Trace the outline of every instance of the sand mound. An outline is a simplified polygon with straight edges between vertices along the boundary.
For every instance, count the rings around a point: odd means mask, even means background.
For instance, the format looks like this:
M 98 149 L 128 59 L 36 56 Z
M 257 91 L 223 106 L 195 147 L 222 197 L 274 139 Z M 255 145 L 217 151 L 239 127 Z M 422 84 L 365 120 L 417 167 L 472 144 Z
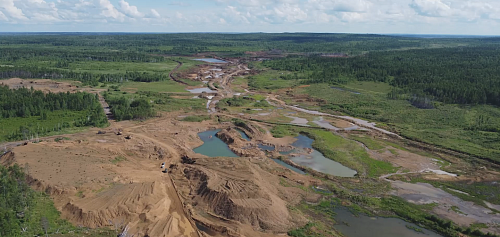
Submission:
M 252 226 L 254 230 L 267 230 L 277 232 L 285 232 L 293 226 L 293 219 L 287 209 L 286 204 L 278 195 L 278 189 L 275 185 L 279 182 L 275 176 L 272 176 L 247 160 L 231 158 L 212 158 L 208 159 L 198 159 L 194 165 L 188 165 L 183 172 L 188 182 L 191 186 L 189 196 L 192 198 L 185 201 L 190 202 L 198 210 L 203 210 L 221 217 L 248 225 Z
M 151 182 L 153 183 L 129 184 L 120 184 L 104 192 L 98 194 L 92 197 L 73 200 L 63 207 L 63 216 L 72 222 L 81 224 L 92 228 L 112 225 L 117 222 L 124 223 L 131 223 L 129 226 L 133 232 L 140 235 L 161 236 L 173 236 L 180 235 L 178 227 L 178 220 L 168 213 L 172 201 L 168 198 L 165 185 L 160 182 Z

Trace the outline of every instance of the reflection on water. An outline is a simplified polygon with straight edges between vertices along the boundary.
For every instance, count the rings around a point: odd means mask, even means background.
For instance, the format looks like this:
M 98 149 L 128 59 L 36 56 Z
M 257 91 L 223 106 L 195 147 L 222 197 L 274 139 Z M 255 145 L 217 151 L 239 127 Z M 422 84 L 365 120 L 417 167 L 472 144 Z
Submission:
M 198 88 L 194 89 L 188 89 L 186 90 L 192 93 L 204 93 L 202 92 L 209 93 L 217 93 L 217 91 L 212 90 L 208 88 Z
M 227 62 L 222 60 L 211 58 L 204 58 L 200 59 L 195 59 L 193 60 L 206 62 L 213 63 L 227 63 Z
M 209 157 L 240 157 L 234 153 L 229 149 L 228 145 L 224 143 L 221 139 L 220 139 L 215 135 L 222 130 L 211 130 L 204 132 L 198 134 L 200 138 L 204 143 L 203 145 L 197 148 L 193 149 L 194 152 L 205 155 Z
M 299 135 L 296 142 L 291 145 L 299 149 L 292 152 L 293 153 L 301 153 L 301 155 L 290 158 L 293 162 L 302 166 L 305 166 L 322 173 L 328 174 L 341 177 L 354 177 L 357 172 L 339 163 L 327 158 L 322 154 L 318 151 L 312 148 L 312 143 L 315 141 L 303 135 Z M 304 147 L 313 151 L 309 154 L 305 154 Z
M 338 230 L 345 236 L 350 237 L 363 237 L 372 236 L 377 237 L 379 236 L 388 237 L 441 237 L 442 236 L 430 231 L 422 228 L 414 224 L 409 223 L 397 218 L 383 218 L 379 217 L 375 218 L 364 215 L 354 216 L 348 209 L 341 207 L 339 207 L 334 209 L 336 214 L 335 219 L 338 224 L 334 228 Z M 408 228 L 414 228 L 421 229 L 424 233 L 420 233 L 414 230 Z

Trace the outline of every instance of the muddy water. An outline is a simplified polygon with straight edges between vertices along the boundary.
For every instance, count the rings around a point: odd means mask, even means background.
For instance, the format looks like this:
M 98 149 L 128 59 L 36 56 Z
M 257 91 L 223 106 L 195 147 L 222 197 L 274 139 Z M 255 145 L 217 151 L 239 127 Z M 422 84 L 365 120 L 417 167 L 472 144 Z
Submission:
M 209 157 L 240 157 L 234 153 L 229 149 L 228 145 L 221 140 L 215 135 L 222 130 L 211 130 L 197 134 L 204 143 L 203 145 L 197 148 L 193 149 L 194 152 L 205 155 Z
M 442 237 L 440 235 L 397 218 L 393 218 L 369 217 L 364 215 L 354 216 L 350 211 L 345 208 L 336 208 L 335 211 L 336 214 L 335 219 L 338 225 L 335 225 L 335 229 L 339 230 L 345 237 L 365 237 L 369 236 L 398 237 Z M 424 232 L 420 233 L 410 229 L 407 227 L 412 227 L 420 229 Z
M 312 154 L 303 154 L 294 157 L 290 157 L 290 160 L 302 166 L 308 167 L 322 173 L 328 174 L 341 177 L 354 177 L 357 173 L 356 171 L 349 168 L 339 163 L 327 158 L 320 152 L 312 148 L 312 143 L 315 141 L 303 135 L 299 135 L 296 142 L 291 145 L 299 149 L 292 153 L 298 152 L 303 153 L 303 149 L 306 148 L 312 149 Z

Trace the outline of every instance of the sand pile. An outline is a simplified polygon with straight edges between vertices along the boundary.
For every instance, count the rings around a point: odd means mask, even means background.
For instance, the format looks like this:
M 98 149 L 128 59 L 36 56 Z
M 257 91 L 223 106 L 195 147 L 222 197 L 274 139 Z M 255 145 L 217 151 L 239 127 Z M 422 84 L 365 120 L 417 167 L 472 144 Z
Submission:
M 294 219 L 287 209 L 286 204 L 279 196 L 281 194 L 279 184 L 279 179 L 271 174 L 264 171 L 256 165 L 245 159 L 233 158 L 212 158 L 208 159 L 197 159 L 196 163 L 192 165 L 188 165 L 183 169 L 184 177 L 190 185 L 189 193 L 186 202 L 191 204 L 196 211 L 211 213 L 215 215 L 247 225 L 252 226 L 254 230 L 280 232 L 285 232 L 294 226 Z

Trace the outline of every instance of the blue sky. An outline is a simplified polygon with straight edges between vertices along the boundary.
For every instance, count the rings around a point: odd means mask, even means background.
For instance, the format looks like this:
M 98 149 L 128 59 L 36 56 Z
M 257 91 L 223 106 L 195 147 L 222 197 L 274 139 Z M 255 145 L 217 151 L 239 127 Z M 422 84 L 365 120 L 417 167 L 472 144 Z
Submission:
M 172 32 L 315 32 L 380 33 L 500 35 L 500 0 L 0 0 L 0 32 Z

